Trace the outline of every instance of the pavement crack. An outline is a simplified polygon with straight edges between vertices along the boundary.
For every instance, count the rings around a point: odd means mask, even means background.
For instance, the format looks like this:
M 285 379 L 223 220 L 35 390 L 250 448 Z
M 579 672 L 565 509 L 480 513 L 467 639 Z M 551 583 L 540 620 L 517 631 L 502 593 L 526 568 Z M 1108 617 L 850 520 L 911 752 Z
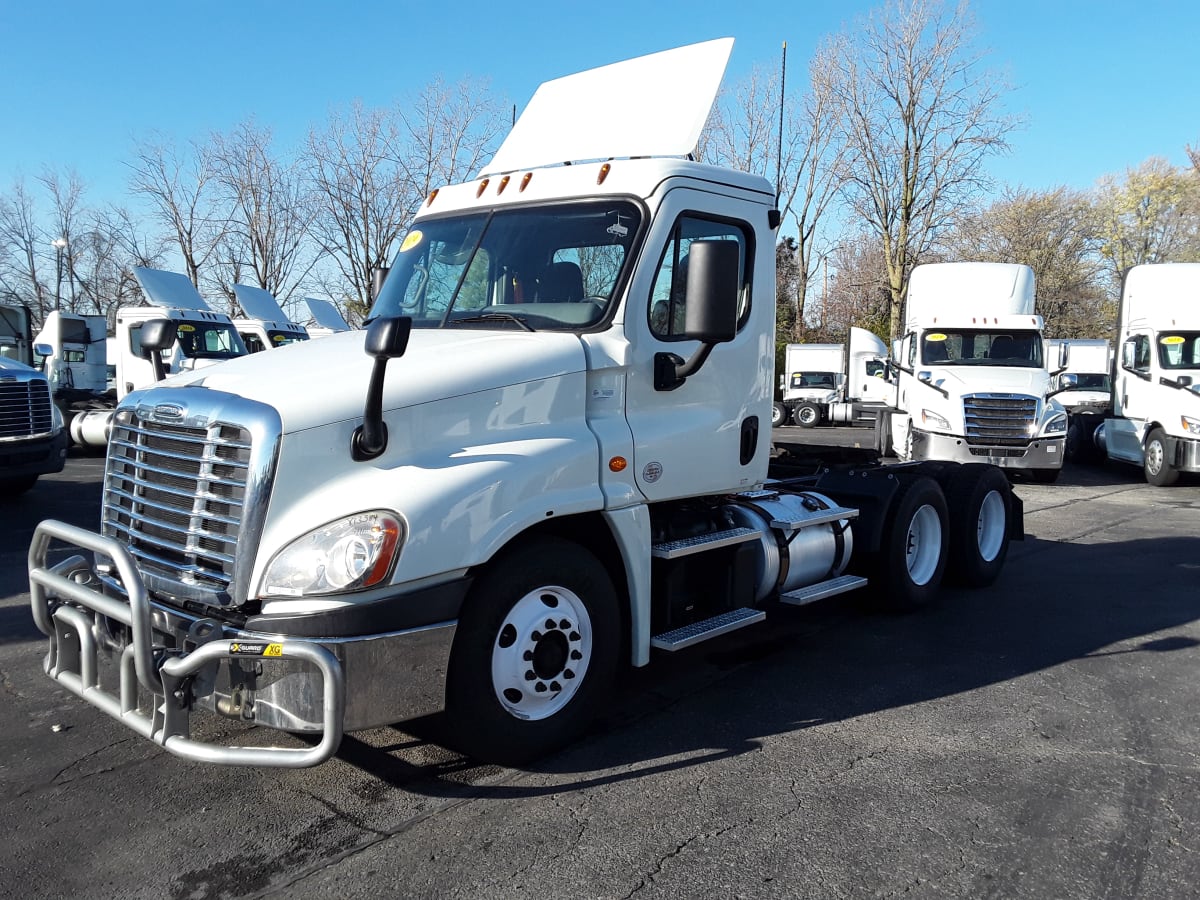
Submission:
M 330 801 L 310 791 L 301 789 L 300 793 L 304 794 L 312 799 L 335 815 L 338 819 L 347 823 L 362 831 L 382 837 L 387 837 L 388 833 L 372 827 Z

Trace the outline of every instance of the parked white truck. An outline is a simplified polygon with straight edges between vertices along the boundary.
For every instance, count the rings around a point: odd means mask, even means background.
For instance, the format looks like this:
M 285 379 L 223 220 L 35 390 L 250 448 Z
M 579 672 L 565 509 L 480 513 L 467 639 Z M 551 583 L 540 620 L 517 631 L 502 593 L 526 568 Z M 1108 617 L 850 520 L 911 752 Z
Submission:
M 888 406 L 892 391 L 887 379 L 887 346 L 881 339 L 866 329 L 851 327 L 844 344 L 788 344 L 785 348 L 785 364 L 780 384 L 781 400 L 773 403 L 772 426 L 777 427 L 792 422 L 807 428 L 823 424 L 853 424 L 862 421 L 873 424 L 876 410 Z
M 32 315 L 25 305 L 0 305 L 0 498 L 8 498 L 22 494 L 32 488 L 40 475 L 56 473 L 64 468 L 67 450 L 67 434 L 61 414 L 53 402 L 49 383 L 44 374 L 33 367 Z
M 141 332 L 148 321 L 166 320 L 174 323 L 175 341 L 160 355 L 165 376 L 194 370 L 246 354 L 246 348 L 228 316 L 211 310 L 188 278 L 182 274 L 136 266 L 133 271 L 150 305 L 120 308 L 116 316 L 116 334 L 110 341 L 103 338 L 105 317 L 52 314 L 38 337 L 38 350 L 46 359 L 46 366 L 60 373 L 60 382 L 70 381 L 72 390 L 56 392 L 69 419 L 70 438 L 77 444 L 97 448 L 105 447 L 111 427 L 114 404 L 133 391 L 153 385 L 159 377 L 141 345 Z M 109 388 L 107 365 L 114 365 L 115 390 Z
M 1111 382 L 1112 348 L 1110 341 L 1091 339 L 1049 339 L 1046 343 L 1046 359 L 1065 359 L 1065 367 L 1052 381 L 1053 389 L 1052 394 L 1068 413 L 1069 423 L 1064 453 L 1066 461 L 1088 461 L 1098 455 L 1092 436 L 1098 424 L 1111 409 L 1112 399 Z
M 616 670 L 762 620 L 781 603 L 801 604 L 873 584 L 881 600 L 902 608 L 929 601 L 947 570 L 966 584 L 988 584 L 1000 574 L 1010 538 L 1021 536 L 1021 505 L 994 466 L 813 465 L 786 447 L 773 459 L 767 424 L 773 388 L 775 189 L 765 178 L 690 162 L 733 42 L 726 39 L 674 50 L 543 84 L 492 162 L 472 182 L 437 188 L 423 201 L 373 307 L 368 328 L 190 373 L 126 397 L 117 411 L 107 465 L 100 534 L 49 520 L 38 527 L 29 553 L 34 619 L 51 640 L 45 671 L 59 683 L 181 757 L 226 764 L 304 766 L 334 754 L 343 733 L 446 708 L 452 743 L 477 757 L 512 763 L 544 752 L 576 736 L 610 692 Z M 231 747 L 192 735 L 191 718 L 205 711 L 274 729 L 321 735 L 314 745 Z M 98 565 L 79 554 L 49 567 L 46 553 L 54 540 L 95 552 Z
M 238 284 L 233 287 L 236 300 L 244 315 L 233 319 L 233 324 L 249 353 L 280 347 L 309 339 L 309 335 L 304 326 L 290 320 L 279 305 L 275 297 L 266 289 Z
M 905 304 L 905 331 L 892 365 L 895 371 L 893 408 L 877 418 L 877 448 L 906 460 L 980 461 L 1027 472 L 1035 481 L 1055 482 L 1061 470 L 1068 419 L 1064 408 L 1050 396 L 1051 374 L 1043 357 L 1043 319 L 1034 313 L 1035 291 L 1033 271 L 1026 265 L 973 262 L 918 265 L 910 275 Z
M 1194 263 L 1137 265 L 1125 274 L 1118 316 L 1116 361 L 1113 367 L 1112 414 L 1100 422 L 1095 434 L 1097 445 L 1107 453 L 1107 458 L 1142 466 L 1147 482 L 1161 487 L 1175 483 L 1182 472 L 1200 472 L 1200 306 L 1200 264 Z
M 351 330 L 351 327 L 334 304 L 327 300 L 316 298 L 305 298 L 300 301 L 301 317 L 304 326 L 311 339 Z

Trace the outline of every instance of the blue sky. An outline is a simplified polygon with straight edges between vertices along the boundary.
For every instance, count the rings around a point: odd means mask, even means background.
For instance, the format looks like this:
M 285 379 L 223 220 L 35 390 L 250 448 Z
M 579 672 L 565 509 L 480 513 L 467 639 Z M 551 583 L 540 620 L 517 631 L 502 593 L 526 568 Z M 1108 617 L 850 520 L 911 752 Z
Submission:
M 610 0 L 604 3 L 544 2 L 321 3 L 271 0 L 158 0 L 60 1 L 50 4 L 0 0 L 0 108 L 4 115 L 0 145 L 0 192 L 21 176 L 31 180 L 46 166 L 76 169 L 89 186 L 89 202 L 126 201 L 124 186 L 135 140 L 157 129 L 182 141 L 229 129 L 251 116 L 273 129 L 282 148 L 301 142 L 309 126 L 323 121 L 329 109 L 360 99 L 369 105 L 386 104 L 417 91 L 437 74 L 452 82 L 466 76 L 487 79 L 494 93 L 521 107 L 541 81 L 644 53 L 729 34 L 737 39 L 725 84 L 729 85 L 758 65 L 775 68 L 782 40 L 789 42 L 789 85 L 800 87 L 816 43 L 876 4 L 858 1 L 769 3 L 752 0 L 719 4 Z M 1008 110 L 1026 117 L 1026 128 L 1012 136 L 1013 153 L 990 166 L 1000 180 L 1033 188 L 1090 187 L 1101 175 L 1121 172 L 1155 154 L 1185 164 L 1184 145 L 1200 143 L 1200 3 L 1144 0 L 1135 4 L 1076 0 L 976 0 L 973 6 L 993 67 L 1005 70 L 1016 89 L 1007 99 Z

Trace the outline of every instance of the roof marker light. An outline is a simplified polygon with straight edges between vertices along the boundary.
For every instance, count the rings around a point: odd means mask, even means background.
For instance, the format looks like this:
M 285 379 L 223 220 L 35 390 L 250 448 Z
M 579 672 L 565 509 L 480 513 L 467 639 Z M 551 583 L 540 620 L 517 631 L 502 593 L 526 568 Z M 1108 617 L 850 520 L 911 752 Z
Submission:
M 426 203 L 426 207 L 431 206 L 438 194 L 439 190 L 435 188 L 429 195 Z
M 502 194 L 510 180 L 510 175 L 505 175 L 501 180 L 497 188 L 497 195 Z
M 476 196 L 477 198 L 481 197 L 483 193 L 486 189 L 489 183 L 489 179 L 485 178 L 480 183 L 478 187 Z
M 601 165 L 597 180 L 597 185 L 603 184 L 607 177 L 611 169 L 611 165 L 606 162 Z
M 528 185 L 532 177 L 532 172 L 526 172 L 523 177 L 519 187 L 519 192 L 523 192 Z

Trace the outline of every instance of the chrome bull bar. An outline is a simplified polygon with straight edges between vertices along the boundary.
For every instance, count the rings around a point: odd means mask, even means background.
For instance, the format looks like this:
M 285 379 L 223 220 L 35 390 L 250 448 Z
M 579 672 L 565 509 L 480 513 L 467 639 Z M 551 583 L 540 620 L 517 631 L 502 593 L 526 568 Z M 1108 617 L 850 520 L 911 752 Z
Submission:
M 344 670 L 334 654 L 316 642 L 251 635 L 235 639 L 212 639 L 185 653 L 155 646 L 149 598 L 129 551 L 114 540 L 59 521 L 47 520 L 36 527 L 28 556 L 31 604 L 35 624 L 51 641 L 43 666 L 46 673 L 73 693 L 179 757 L 214 764 L 298 768 L 319 764 L 333 755 L 341 742 L 345 703 Z M 311 748 L 229 746 L 192 739 L 190 723 L 191 710 L 190 680 L 207 667 L 216 666 L 223 659 L 303 660 L 311 664 L 322 674 L 322 739 Z M 113 598 L 68 576 L 87 565 L 81 556 L 73 556 L 47 569 L 46 558 L 52 539 L 109 557 L 116 567 L 128 599 Z M 104 688 L 99 679 L 100 616 L 128 626 L 132 639 L 120 650 L 118 694 Z M 139 707 L 139 686 L 151 695 L 153 708 L 147 711 Z

